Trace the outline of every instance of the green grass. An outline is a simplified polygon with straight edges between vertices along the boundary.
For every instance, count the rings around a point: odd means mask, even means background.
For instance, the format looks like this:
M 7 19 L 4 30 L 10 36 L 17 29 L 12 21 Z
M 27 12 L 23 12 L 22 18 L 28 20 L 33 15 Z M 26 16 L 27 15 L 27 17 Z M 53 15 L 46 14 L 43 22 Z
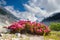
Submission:
M 45 36 L 44 35 L 44 40 L 60 40 L 60 31 L 51 31 L 49 35 Z
M 49 29 L 56 31 L 60 31 L 60 23 L 56 22 L 52 22 L 53 23 L 50 23 L 49 27 L 51 28 Z

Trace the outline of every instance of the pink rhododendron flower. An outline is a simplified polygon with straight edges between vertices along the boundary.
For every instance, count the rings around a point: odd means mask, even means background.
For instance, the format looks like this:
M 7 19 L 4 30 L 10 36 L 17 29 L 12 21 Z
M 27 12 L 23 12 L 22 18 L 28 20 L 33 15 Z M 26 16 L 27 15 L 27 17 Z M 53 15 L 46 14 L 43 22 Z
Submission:
M 23 26 L 19 24 L 18 23 L 16 27 L 19 28 L 23 28 Z
M 37 32 L 40 32 L 38 33 L 42 32 L 41 28 L 40 31 L 38 28 Z
M 36 22 L 32 22 L 33 26 L 34 25 L 38 24 Z
M 43 30 L 43 28 L 40 28 L 40 30 Z
M 42 30 L 39 30 L 39 32 L 42 32 Z
M 12 23 L 12 25 L 8 26 L 8 29 L 19 32 L 22 30 L 25 31 L 29 31 L 33 33 L 38 33 L 36 34 L 40 33 L 38 34 L 43 33 L 45 33 L 43 32 L 48 33 L 50 32 L 50 28 L 49 30 L 48 26 L 44 25 L 46 24 L 34 22 L 22 20 L 20 20 L 20 21 Z
M 19 25 L 20 23 L 21 25 L 26 23 L 26 21 L 22 20 L 18 21 Z
M 37 23 L 37 26 L 40 27 L 42 25 L 39 23 Z
M 48 30 L 44 30 L 45 33 L 48 33 Z

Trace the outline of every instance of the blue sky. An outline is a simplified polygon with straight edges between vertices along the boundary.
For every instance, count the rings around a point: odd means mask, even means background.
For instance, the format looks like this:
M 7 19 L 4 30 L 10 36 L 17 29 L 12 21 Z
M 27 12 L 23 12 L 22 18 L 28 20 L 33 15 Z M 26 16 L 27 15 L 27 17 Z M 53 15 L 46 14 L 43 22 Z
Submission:
M 15 6 L 14 7 L 14 9 L 22 11 L 25 11 L 24 5 L 22 4 L 28 4 L 28 0 L 12 0 L 14 1 L 10 0 L 5 0 L 7 4 L 6 5 L 6 6 L 11 5 Z
M 0 0 L 0 6 L 5 5 L 4 8 L 9 11 L 18 18 L 24 19 L 25 20 L 29 19 L 31 21 L 37 21 L 35 20 L 41 21 L 45 18 L 49 17 L 57 12 L 60 12 L 60 0 Z

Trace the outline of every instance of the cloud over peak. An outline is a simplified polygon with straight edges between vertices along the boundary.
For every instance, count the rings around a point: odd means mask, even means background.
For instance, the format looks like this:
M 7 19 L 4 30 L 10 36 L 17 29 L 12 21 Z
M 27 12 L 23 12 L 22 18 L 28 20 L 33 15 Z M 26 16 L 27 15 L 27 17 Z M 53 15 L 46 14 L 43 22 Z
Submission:
M 15 6 L 6 6 L 4 7 L 14 15 L 19 18 L 32 21 L 37 21 L 35 20 L 41 21 L 45 18 L 46 18 L 54 14 L 54 12 L 56 12 L 60 11 L 60 0 L 55 1 L 57 0 L 29 0 L 29 4 L 23 4 L 26 10 L 25 12 L 20 12 L 19 10 L 15 10 L 14 7 Z M 43 8 L 43 9 L 42 10 L 42 8 Z

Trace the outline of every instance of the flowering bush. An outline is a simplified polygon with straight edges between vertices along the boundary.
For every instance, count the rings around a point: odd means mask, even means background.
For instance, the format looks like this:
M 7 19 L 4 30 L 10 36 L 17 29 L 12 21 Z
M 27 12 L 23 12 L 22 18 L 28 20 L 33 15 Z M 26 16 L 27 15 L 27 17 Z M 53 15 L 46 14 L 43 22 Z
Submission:
M 47 35 L 50 31 L 50 29 L 48 28 L 49 27 L 44 24 L 35 22 L 27 21 L 19 20 L 21 21 L 16 22 L 9 26 L 8 25 L 8 29 L 11 29 L 9 30 L 13 32 L 17 33 L 15 32 L 19 32 L 23 31 L 24 33 L 24 31 L 29 33 L 38 34 L 42 34 L 42 36 L 45 32 Z

